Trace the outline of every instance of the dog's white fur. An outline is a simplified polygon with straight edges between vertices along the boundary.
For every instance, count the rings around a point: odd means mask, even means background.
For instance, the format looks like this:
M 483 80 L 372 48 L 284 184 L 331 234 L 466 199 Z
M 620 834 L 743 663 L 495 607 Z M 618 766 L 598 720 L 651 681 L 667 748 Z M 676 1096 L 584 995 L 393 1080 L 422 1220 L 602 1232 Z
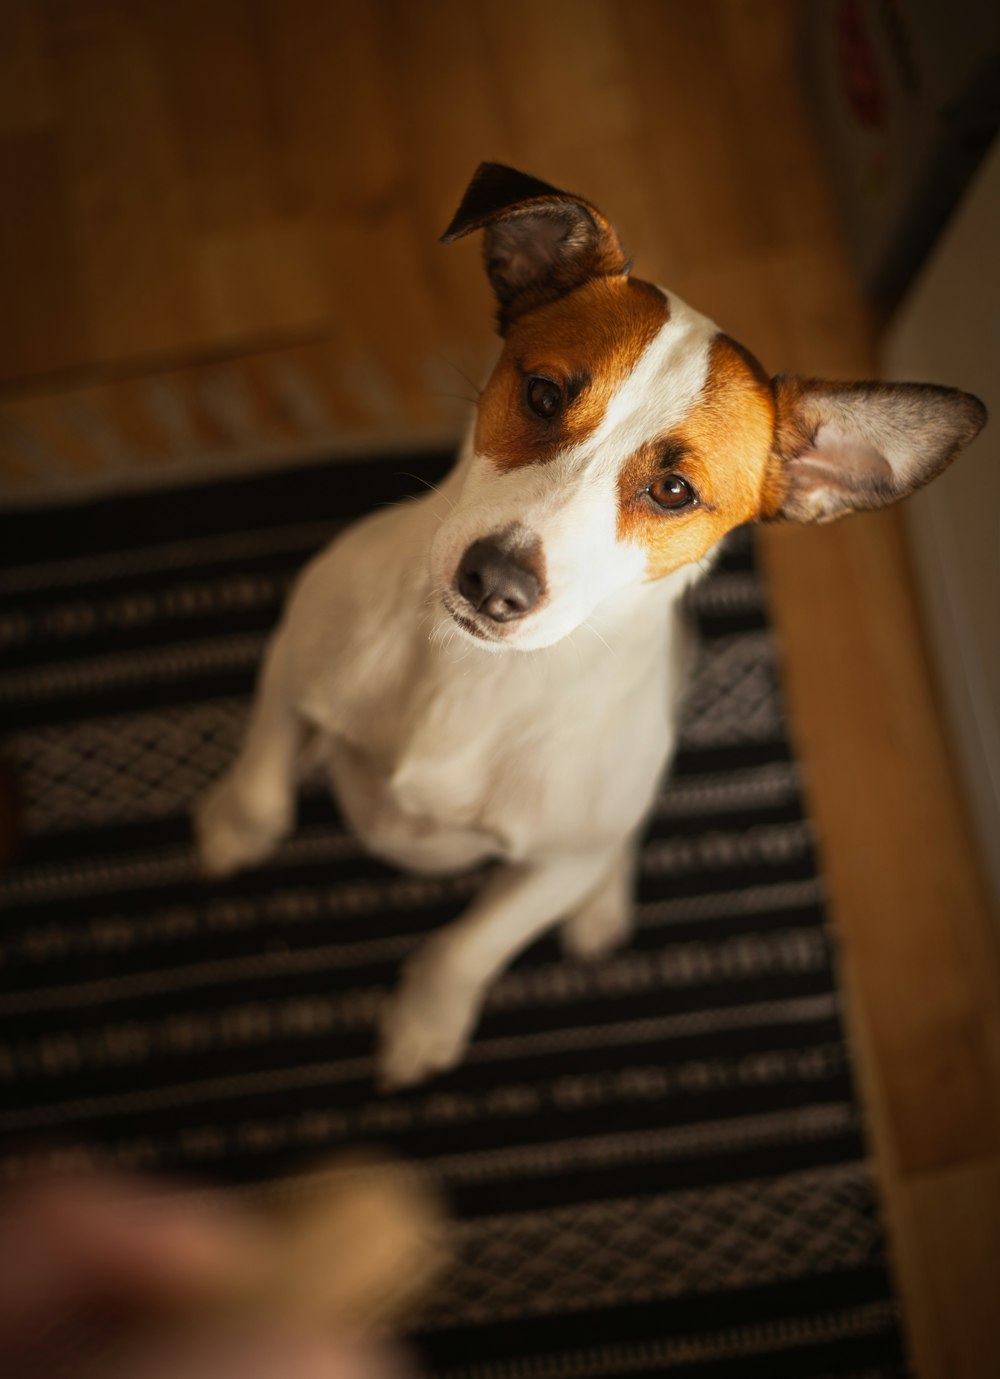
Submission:
M 217 876 L 264 859 L 291 827 L 302 727 L 312 729 L 346 819 L 373 853 L 405 868 L 439 873 L 494 859 L 496 868 L 467 912 L 420 947 L 384 1013 L 377 1070 L 385 1086 L 408 1085 L 457 1063 L 473 1030 L 488 986 L 517 953 L 560 919 L 570 952 L 594 957 L 627 936 L 636 839 L 672 749 L 686 657 L 678 600 L 706 562 L 688 563 L 657 580 L 647 580 L 647 551 L 619 535 L 617 486 L 622 467 L 638 448 L 682 421 L 704 391 L 716 326 L 670 295 L 670 316 L 643 350 L 590 435 L 541 463 L 501 468 L 468 438 L 449 478 L 422 498 L 372 515 L 349 529 L 304 571 L 267 654 L 246 741 L 237 763 L 201 804 L 197 820 L 203 866 Z M 457 565 L 472 543 L 501 531 L 528 534 L 545 555 L 545 592 L 537 607 L 484 641 L 452 615 L 464 611 L 454 585 Z

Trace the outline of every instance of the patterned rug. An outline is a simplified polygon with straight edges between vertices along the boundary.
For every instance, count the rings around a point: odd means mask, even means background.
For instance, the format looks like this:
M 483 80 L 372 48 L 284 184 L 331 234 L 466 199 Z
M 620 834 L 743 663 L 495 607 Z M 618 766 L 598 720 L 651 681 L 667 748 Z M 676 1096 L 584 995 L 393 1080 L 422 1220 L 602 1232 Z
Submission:
M 673 777 L 661 795 L 642 855 L 638 934 L 632 946 L 591 967 L 564 960 L 554 938 L 538 944 L 497 984 L 466 1064 L 422 1088 L 387 1098 L 373 1094 L 370 1055 L 378 1003 L 419 936 L 457 914 L 477 881 L 402 876 L 363 855 L 321 793 L 306 796 L 297 833 L 267 866 L 223 884 L 205 885 L 195 872 L 186 811 L 236 752 L 258 657 L 295 570 L 349 517 L 418 489 L 444 469 L 440 458 L 312 468 L 180 491 L 0 517 L 0 710 L 4 757 L 20 775 L 27 838 L 19 862 L 0 876 L 0 1172 L 11 1177 L 30 1160 L 73 1161 L 99 1151 L 119 1164 L 237 1185 L 294 1176 L 339 1145 L 382 1143 L 423 1164 L 441 1181 L 456 1218 L 459 1260 L 414 1338 L 427 1373 L 460 1379 L 579 1379 L 621 1375 L 885 1379 L 905 1372 L 825 928 L 823 887 L 786 734 L 773 645 L 748 538 L 739 532 L 693 601 L 704 643 Z

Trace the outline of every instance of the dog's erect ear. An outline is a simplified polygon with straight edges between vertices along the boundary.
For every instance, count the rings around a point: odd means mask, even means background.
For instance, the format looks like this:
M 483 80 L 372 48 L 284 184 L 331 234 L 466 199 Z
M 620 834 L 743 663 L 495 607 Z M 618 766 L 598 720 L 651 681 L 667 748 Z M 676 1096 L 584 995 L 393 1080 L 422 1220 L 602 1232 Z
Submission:
M 485 231 L 484 253 L 487 271 L 499 304 L 499 326 L 503 334 L 512 320 L 526 311 L 569 292 L 589 278 L 625 273 L 626 262 L 614 230 L 602 215 L 586 201 L 499 163 L 480 164 L 442 241 L 447 243 L 480 229 Z
M 776 448 L 781 467 L 777 477 L 779 500 L 770 515 L 808 522 L 828 522 L 854 510 L 879 508 L 897 501 L 933 479 L 976 436 L 988 418 L 985 406 L 974 396 L 955 389 L 923 384 L 862 383 L 842 384 L 780 376 L 774 382 L 777 413 Z

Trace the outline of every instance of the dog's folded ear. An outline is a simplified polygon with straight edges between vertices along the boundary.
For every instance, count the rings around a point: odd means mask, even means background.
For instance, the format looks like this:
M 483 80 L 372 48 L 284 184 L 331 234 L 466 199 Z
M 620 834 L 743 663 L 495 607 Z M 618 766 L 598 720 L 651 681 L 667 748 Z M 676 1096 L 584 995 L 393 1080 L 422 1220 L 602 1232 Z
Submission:
M 933 479 L 975 438 L 987 420 L 986 408 L 976 397 L 955 389 L 924 384 L 856 383 L 841 384 L 781 376 L 774 380 L 776 407 L 777 497 L 769 516 L 808 522 L 828 522 L 855 510 L 879 508 L 895 502 Z
M 447 244 L 477 230 L 485 230 L 484 253 L 487 271 L 498 302 L 501 334 L 518 315 L 567 293 L 591 277 L 624 274 L 627 264 L 614 230 L 598 210 L 584 200 L 501 164 L 482 163 L 476 172 L 455 215 L 441 239 Z

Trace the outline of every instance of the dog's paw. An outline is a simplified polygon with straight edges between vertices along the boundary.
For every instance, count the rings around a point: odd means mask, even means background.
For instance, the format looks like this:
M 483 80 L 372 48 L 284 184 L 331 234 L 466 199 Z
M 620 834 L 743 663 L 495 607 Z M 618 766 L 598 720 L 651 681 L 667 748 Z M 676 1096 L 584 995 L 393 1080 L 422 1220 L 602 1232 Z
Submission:
M 419 953 L 407 966 L 401 986 L 391 997 L 382 1014 L 376 1058 L 376 1078 L 380 1091 L 393 1091 L 420 1083 L 459 1064 L 467 1047 L 479 1014 L 481 999 L 478 989 L 454 976 L 432 950 Z
M 261 862 L 271 854 L 291 825 L 287 810 L 272 810 L 266 813 L 254 813 L 248 809 L 244 795 L 228 777 L 211 788 L 195 809 L 193 819 L 199 865 L 203 875 L 218 879 Z
M 633 927 L 633 916 L 630 898 L 620 886 L 605 886 L 563 922 L 561 929 L 562 948 L 567 955 L 578 960 L 592 961 L 604 956 L 625 944 L 631 935 Z

